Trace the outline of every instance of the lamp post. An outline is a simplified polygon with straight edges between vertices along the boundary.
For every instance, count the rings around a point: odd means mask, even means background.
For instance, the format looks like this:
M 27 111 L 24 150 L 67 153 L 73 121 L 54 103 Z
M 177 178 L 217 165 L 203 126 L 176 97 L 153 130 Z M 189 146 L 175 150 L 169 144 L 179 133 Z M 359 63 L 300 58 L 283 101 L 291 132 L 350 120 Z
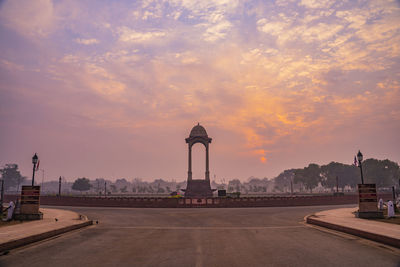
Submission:
M 62 178 L 60 175 L 59 180 L 59 184 L 58 197 L 61 197 L 61 186 Z
M 363 155 L 360 151 L 359 149 L 357 156 L 358 161 L 360 169 L 361 175 L 361 179 L 363 185 L 364 183 L 363 175 L 362 166 Z
M 35 175 L 36 165 L 38 162 L 38 157 L 36 153 L 35 153 L 33 157 L 32 156 L 33 169 L 32 182 L 32 186 L 34 186 L 34 181 Z

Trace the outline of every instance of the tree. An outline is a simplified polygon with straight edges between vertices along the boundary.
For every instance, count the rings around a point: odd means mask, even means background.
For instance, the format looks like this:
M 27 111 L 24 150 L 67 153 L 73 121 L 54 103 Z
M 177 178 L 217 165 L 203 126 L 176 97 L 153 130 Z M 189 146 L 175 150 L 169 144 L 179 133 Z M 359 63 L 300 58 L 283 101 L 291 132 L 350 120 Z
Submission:
M 122 179 L 117 179 L 115 183 L 115 185 L 117 189 L 118 191 L 118 189 L 121 190 L 125 187 L 127 188 L 132 184 L 128 182 L 125 178 L 120 178 Z
M 276 190 L 283 191 L 284 188 L 290 188 L 292 180 L 295 174 L 295 170 L 293 169 L 289 169 L 291 170 L 286 170 L 278 175 L 274 180 L 275 187 L 274 187 Z
M 151 193 L 154 193 L 155 191 L 151 185 L 150 185 L 147 190 Z
M 142 186 L 139 186 L 138 189 L 138 193 L 145 193 L 147 191 L 146 187 Z
M 228 186 L 228 191 L 231 192 L 233 191 L 240 192 L 241 184 L 240 180 L 236 179 L 232 179 L 234 180 L 229 181 Z
M 377 187 L 390 187 L 397 183 L 397 178 L 398 180 L 400 172 L 399 169 L 399 165 L 395 162 L 388 160 L 366 159 L 362 164 L 364 175 L 365 183 L 376 183 Z
M 81 191 L 88 191 L 91 187 L 90 180 L 84 177 L 82 178 L 77 178 L 74 182 L 71 189 L 83 192 Z
M 117 189 L 116 185 L 112 184 L 110 186 L 111 190 L 113 193 L 117 193 L 118 190 Z
M 4 168 L 0 170 L 0 172 L 4 181 L 4 185 L 5 191 L 12 187 L 16 187 L 17 191 L 20 184 L 21 185 L 26 179 L 26 177 L 23 177 L 18 169 L 18 165 L 16 164 L 6 164 Z
M 95 188 L 96 188 L 96 189 L 99 193 L 104 189 L 104 185 L 106 181 L 104 178 L 96 178 L 96 180 L 95 181 L 91 181 L 91 186 Z
M 309 166 L 302 169 L 298 169 L 294 170 L 295 175 L 294 176 L 294 181 L 296 184 L 300 182 L 300 183 L 304 184 L 306 188 L 310 190 L 310 193 L 312 193 L 312 189 L 318 185 L 318 184 L 321 180 L 321 170 L 319 165 L 311 163 Z
M 121 193 L 127 193 L 127 186 L 126 185 L 120 189 Z
M 160 186 L 157 190 L 157 193 L 165 193 L 165 190 L 161 187 Z
M 339 187 L 349 186 L 353 188 L 357 187 L 356 186 L 360 181 L 360 174 L 359 170 L 356 166 L 352 165 L 343 164 L 341 173 L 340 173 L 338 177 L 339 179 Z
M 347 184 L 351 183 L 348 178 L 349 171 L 351 172 L 348 167 L 350 165 L 346 165 L 341 163 L 336 162 L 332 162 L 327 165 L 325 165 L 321 166 L 321 172 L 322 180 L 321 182 L 322 186 L 332 189 L 336 188 L 337 180 L 338 178 L 338 186 L 342 188 Z

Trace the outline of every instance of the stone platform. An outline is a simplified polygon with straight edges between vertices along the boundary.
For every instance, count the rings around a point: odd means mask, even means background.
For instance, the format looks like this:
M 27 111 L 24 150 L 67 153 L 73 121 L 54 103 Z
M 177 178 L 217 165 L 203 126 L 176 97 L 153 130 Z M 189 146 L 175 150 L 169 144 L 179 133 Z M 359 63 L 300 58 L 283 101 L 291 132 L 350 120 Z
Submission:
M 185 191 L 185 197 L 188 198 L 198 198 L 209 197 L 213 197 L 213 190 L 211 189 L 210 182 L 209 180 L 189 180 L 187 183 L 187 187 Z
M 92 225 L 93 221 L 87 219 L 87 217 L 72 211 L 46 208 L 41 208 L 40 213 L 43 218 L 42 220 L 23 221 L 22 223 L 9 225 L 10 226 L 4 226 L 0 228 L 0 253 L 35 242 L 43 240 L 60 234 L 87 226 Z
M 358 210 L 358 206 L 353 208 L 345 208 L 322 211 L 306 217 L 306 223 L 313 224 L 320 226 L 358 236 L 395 247 L 400 248 L 400 226 L 397 224 L 390 223 L 367 219 L 358 218 L 353 215 Z

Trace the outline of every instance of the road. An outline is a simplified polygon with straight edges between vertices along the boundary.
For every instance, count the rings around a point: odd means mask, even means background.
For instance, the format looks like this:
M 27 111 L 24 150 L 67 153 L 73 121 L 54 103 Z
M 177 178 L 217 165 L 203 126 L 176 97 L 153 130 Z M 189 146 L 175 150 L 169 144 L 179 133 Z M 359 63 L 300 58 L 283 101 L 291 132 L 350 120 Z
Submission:
M 311 207 L 256 208 L 202 209 L 154 209 L 58 207 L 72 210 L 87 215 L 90 219 L 99 220 L 99 224 L 22 248 L 11 251 L 8 255 L 0 256 L 0 266 L 171 266 L 325 266 L 400 266 L 400 250 L 395 249 L 356 237 L 303 224 L 304 216 L 319 211 L 337 207 L 333 206 Z M 339 207 L 353 207 L 348 205 Z

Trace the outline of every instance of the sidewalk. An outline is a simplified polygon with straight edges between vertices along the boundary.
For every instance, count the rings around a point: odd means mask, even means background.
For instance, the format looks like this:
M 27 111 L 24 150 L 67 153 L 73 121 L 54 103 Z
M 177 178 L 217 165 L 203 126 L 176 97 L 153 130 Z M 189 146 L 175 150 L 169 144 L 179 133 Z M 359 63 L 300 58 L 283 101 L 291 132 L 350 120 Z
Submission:
M 89 220 L 85 217 L 71 211 L 45 208 L 41 208 L 40 210 L 43 214 L 43 220 L 28 221 L 13 225 L 0 227 L 0 253 L 4 251 L 32 243 L 51 237 L 92 224 L 93 222 Z
M 312 224 L 340 231 L 365 238 L 399 248 L 400 248 L 400 225 L 390 223 L 380 222 L 372 220 L 356 218 L 353 213 L 359 208 L 342 208 L 340 209 L 326 210 L 306 217 L 306 223 Z

